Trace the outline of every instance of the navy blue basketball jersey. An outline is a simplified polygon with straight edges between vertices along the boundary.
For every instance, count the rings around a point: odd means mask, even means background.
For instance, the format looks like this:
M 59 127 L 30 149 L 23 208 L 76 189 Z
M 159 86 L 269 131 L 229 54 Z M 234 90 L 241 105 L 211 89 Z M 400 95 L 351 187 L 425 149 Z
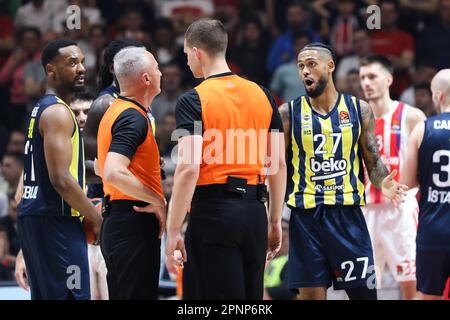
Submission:
M 98 93 L 97 98 L 102 96 L 105 95 L 110 95 L 114 98 L 117 98 L 119 95 L 119 91 L 117 87 L 112 85 L 108 87 L 107 87 Z
M 44 137 L 41 136 L 39 129 L 39 123 L 42 112 L 52 105 L 59 104 L 65 105 L 72 115 L 74 126 L 74 131 L 71 139 L 72 147 L 72 157 L 70 165 L 70 173 L 84 191 L 85 189 L 85 175 L 84 152 L 83 142 L 75 116 L 69 106 L 61 99 L 55 95 L 49 94 L 42 97 L 37 103 L 32 111 L 28 127 L 25 148 L 24 175 L 23 179 L 24 183 L 23 195 L 18 208 L 21 215 L 81 216 L 79 212 L 69 206 L 57 192 L 51 184 L 47 167 L 44 151 Z
M 419 205 L 420 209 L 417 239 L 417 247 L 422 249 L 445 248 L 450 250 L 450 113 L 444 113 L 430 118 L 425 121 L 425 128 L 423 140 L 419 150 L 419 178 L 421 199 Z
M 359 100 L 353 96 L 346 94 L 339 94 L 336 104 L 332 110 L 326 115 L 319 115 L 311 106 L 309 97 L 304 95 L 290 102 L 290 144 L 287 150 L 287 160 L 288 176 L 286 202 L 291 208 L 304 209 L 316 208 L 320 205 L 365 205 L 364 184 L 364 176 L 361 150 L 359 143 L 362 127 Z

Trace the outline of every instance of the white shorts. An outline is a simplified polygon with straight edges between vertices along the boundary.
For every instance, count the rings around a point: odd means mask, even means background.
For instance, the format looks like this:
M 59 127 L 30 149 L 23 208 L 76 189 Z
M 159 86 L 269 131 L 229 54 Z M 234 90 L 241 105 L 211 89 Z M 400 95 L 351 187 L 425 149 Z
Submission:
M 415 197 L 408 197 L 403 204 L 400 205 L 399 209 L 395 208 L 392 203 L 374 204 L 369 204 L 362 208 L 364 214 L 371 239 L 374 253 L 374 260 L 377 273 L 378 287 L 381 287 L 381 281 L 385 264 L 387 264 L 396 281 L 400 282 L 407 281 L 416 281 L 415 275 L 416 269 L 415 263 L 418 210 L 418 204 Z
M 90 277 L 91 300 L 108 300 L 108 289 L 106 277 L 107 273 L 106 265 L 99 245 L 96 246 L 88 244 L 88 253 Z

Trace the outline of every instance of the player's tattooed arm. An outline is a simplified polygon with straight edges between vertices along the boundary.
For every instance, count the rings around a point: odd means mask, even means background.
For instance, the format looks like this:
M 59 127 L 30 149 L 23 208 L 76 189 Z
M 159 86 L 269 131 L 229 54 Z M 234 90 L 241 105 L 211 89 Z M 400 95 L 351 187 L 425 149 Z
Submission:
M 365 163 L 370 180 L 375 187 L 381 189 L 383 179 L 390 174 L 389 173 L 386 167 L 385 167 L 379 154 L 378 146 L 374 131 L 375 127 L 375 120 L 374 115 L 370 106 L 367 102 L 360 100 L 360 104 L 362 123 L 362 129 L 359 143 L 362 149 L 364 161 Z
M 290 116 L 289 114 L 290 110 L 289 105 L 288 103 L 284 103 L 278 109 L 282 120 L 284 132 L 286 151 L 289 144 L 291 135 L 290 128 Z

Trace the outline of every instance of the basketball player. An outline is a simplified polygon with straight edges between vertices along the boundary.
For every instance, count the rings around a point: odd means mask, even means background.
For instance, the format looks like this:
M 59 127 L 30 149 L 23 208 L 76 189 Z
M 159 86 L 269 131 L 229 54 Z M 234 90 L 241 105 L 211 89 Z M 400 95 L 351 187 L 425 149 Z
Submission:
M 389 200 L 383 195 L 381 190 L 367 180 L 366 189 L 366 205 L 363 210 L 374 250 L 374 259 L 376 267 L 378 283 L 380 284 L 386 262 L 402 291 L 404 299 L 414 299 L 416 295 L 415 268 L 415 243 L 417 223 L 418 204 L 415 195 L 417 189 L 410 190 L 403 204 L 397 208 L 393 207 Z M 375 118 L 375 134 L 378 150 L 384 165 L 390 170 L 400 171 L 404 164 L 407 148 L 407 138 L 411 133 L 416 124 L 427 119 L 421 110 L 390 98 L 389 88 L 393 81 L 393 65 L 386 57 L 373 55 L 362 59 L 360 63 L 360 79 L 363 92 L 373 111 Z M 395 179 L 399 181 L 401 175 L 397 175 Z
M 19 214 L 17 223 L 30 286 L 32 299 L 90 299 L 88 259 L 86 241 L 80 219 L 82 214 L 92 222 L 95 235 L 99 236 L 102 219 L 84 194 L 85 185 L 84 178 L 85 171 L 83 142 L 75 116 L 65 101 L 71 102 L 73 93 L 83 88 L 85 71 L 83 53 L 76 43 L 66 40 L 55 40 L 46 45 L 42 54 L 42 64 L 46 73 L 47 88 L 46 93 L 36 104 L 31 114 L 27 132 L 23 181 L 23 193 L 18 208 Z
M 410 134 L 407 156 L 402 170 L 401 181 L 411 187 L 420 186 L 419 219 L 416 244 L 417 245 L 416 264 L 417 289 L 421 294 L 423 299 L 430 300 L 442 299 L 445 284 L 450 275 L 450 162 L 450 69 L 443 69 L 436 74 L 431 83 L 431 88 L 434 105 L 439 109 L 440 114 L 429 118 L 424 122 L 420 122 Z
M 360 206 L 365 205 L 364 192 L 363 158 L 367 166 L 370 179 L 396 205 L 401 202 L 406 187 L 394 180 L 397 170 L 390 173 L 383 164 L 379 155 L 374 132 L 374 117 L 369 104 L 353 96 L 337 92 L 332 79 L 332 74 L 335 68 L 335 57 L 331 48 L 320 43 L 313 43 L 304 47 L 298 55 L 299 72 L 308 93 L 280 107 L 286 134 L 288 158 L 287 204 L 291 208 L 289 262 L 289 286 L 294 289 L 300 289 L 299 299 L 326 299 L 326 287 L 333 285 L 336 290 L 345 289 L 350 299 L 376 299 L 377 295 L 374 280 L 372 248 L 370 238 Z

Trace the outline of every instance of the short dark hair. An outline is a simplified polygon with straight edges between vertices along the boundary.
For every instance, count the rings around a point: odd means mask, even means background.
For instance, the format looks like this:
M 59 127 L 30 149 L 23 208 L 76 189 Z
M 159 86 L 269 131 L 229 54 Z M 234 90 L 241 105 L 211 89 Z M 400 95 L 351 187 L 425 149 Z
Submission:
M 19 28 L 16 32 L 16 39 L 21 40 L 22 40 L 23 37 L 25 33 L 30 32 L 34 33 L 38 39 L 40 39 L 42 35 L 40 30 L 36 27 L 30 26 L 26 26 Z
M 359 75 L 359 70 L 355 68 L 353 68 L 349 70 L 346 75 L 348 76 L 354 74 Z
M 86 88 L 81 91 L 75 93 L 73 98 L 72 101 L 80 100 L 83 101 L 90 101 L 95 99 L 95 97 L 94 93 L 90 90 Z
M 101 91 L 107 87 L 112 83 L 114 78 L 109 69 L 111 64 L 113 63 L 114 56 L 122 49 L 128 47 L 145 47 L 142 43 L 136 40 L 128 38 L 118 38 L 120 39 L 113 40 L 107 47 L 104 52 L 103 57 L 103 64 L 100 68 L 98 85 L 97 92 Z
M 430 83 L 428 82 L 421 82 L 413 85 L 414 90 L 422 90 L 420 89 L 426 90 L 431 96 L 432 94 L 430 86 Z
M 318 42 L 314 42 L 306 45 L 300 52 L 304 51 L 308 49 L 312 50 L 320 48 L 325 50 L 328 51 L 331 56 L 334 63 L 336 63 L 336 55 L 333 49 L 329 46 L 323 43 Z
M 365 66 L 376 63 L 380 64 L 382 67 L 392 75 L 393 75 L 394 71 L 394 68 L 392 63 L 386 56 L 382 55 L 370 55 L 361 59 L 360 64 L 360 66 Z
M 225 53 L 227 46 L 228 40 L 228 36 L 224 26 L 219 20 L 209 19 L 199 19 L 191 24 L 188 28 L 185 34 L 186 44 L 190 47 L 197 47 L 202 49 L 211 55 L 215 55 L 221 53 Z
M 14 160 L 22 165 L 24 164 L 24 154 L 19 152 L 6 152 L 3 157 L 3 159 L 7 157 L 10 157 L 14 159 Z
M 382 5 L 388 3 L 389 3 L 393 5 L 394 5 L 395 9 L 396 9 L 397 13 L 400 13 L 400 6 L 398 2 L 399 1 L 393 0 L 381 0 L 378 5 L 381 8 Z
M 295 41 L 300 38 L 307 38 L 309 42 L 310 40 L 311 42 L 311 37 L 309 33 L 303 30 L 296 30 L 293 32 L 292 39 Z
M 42 56 L 41 61 L 45 71 L 47 64 L 52 62 L 54 58 L 58 56 L 60 54 L 59 50 L 62 48 L 68 47 L 73 45 L 78 46 L 76 42 L 69 40 L 65 39 L 61 39 L 59 40 L 55 40 L 48 43 L 44 48 L 42 52 Z

